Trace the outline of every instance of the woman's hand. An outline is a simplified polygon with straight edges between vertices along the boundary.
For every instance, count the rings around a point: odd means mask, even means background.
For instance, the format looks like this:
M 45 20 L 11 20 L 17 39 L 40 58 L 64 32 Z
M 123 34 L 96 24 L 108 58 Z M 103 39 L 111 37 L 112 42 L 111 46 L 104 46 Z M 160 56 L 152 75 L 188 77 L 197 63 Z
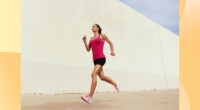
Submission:
M 113 52 L 109 53 L 112 55 L 110 56 L 115 56 L 115 53 Z
M 87 38 L 86 40 L 86 35 L 84 35 L 82 39 L 83 39 L 84 42 L 86 42 Z

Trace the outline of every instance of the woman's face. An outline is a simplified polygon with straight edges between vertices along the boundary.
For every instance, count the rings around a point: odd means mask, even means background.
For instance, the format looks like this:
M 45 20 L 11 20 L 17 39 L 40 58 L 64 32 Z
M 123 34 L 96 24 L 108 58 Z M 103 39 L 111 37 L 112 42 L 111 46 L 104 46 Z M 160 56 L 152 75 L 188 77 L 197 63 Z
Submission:
M 92 27 L 92 31 L 94 32 L 98 31 L 98 27 L 94 24 Z

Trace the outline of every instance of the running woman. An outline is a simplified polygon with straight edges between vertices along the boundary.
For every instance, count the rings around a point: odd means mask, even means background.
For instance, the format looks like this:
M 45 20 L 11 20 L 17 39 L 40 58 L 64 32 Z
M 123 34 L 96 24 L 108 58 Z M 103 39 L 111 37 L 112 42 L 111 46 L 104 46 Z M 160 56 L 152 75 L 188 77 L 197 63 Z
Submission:
M 102 29 L 101 28 L 98 24 L 94 24 L 92 28 L 92 30 L 94 34 L 94 36 L 90 38 L 89 45 L 87 42 L 86 35 L 83 36 L 83 40 L 85 47 L 88 52 L 92 49 L 92 53 L 93 57 L 94 68 L 91 75 L 92 79 L 91 87 L 90 90 L 89 94 L 86 95 L 81 97 L 84 101 L 90 104 L 91 102 L 92 104 L 92 98 L 94 94 L 97 83 L 97 76 L 99 76 L 102 81 L 105 81 L 113 85 L 117 92 L 118 91 L 119 93 L 119 87 L 117 83 L 109 77 L 104 74 L 103 67 L 106 62 L 106 56 L 105 56 L 103 51 L 104 47 L 104 43 L 106 42 L 110 45 L 111 53 L 109 53 L 113 56 L 115 56 L 113 43 L 111 42 L 105 34 L 101 34 Z

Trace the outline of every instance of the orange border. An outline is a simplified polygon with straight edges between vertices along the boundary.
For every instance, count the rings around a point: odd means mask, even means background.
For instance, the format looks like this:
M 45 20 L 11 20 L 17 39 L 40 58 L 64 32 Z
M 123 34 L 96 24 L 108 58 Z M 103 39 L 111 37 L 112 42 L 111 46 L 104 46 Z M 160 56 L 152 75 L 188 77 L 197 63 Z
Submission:
M 19 73 L 20 69 L 20 55 L 17 53 L 4 52 L 0 52 L 0 86 L 1 90 L 0 91 L 0 110 L 20 110 L 20 102 L 20 77 Z
M 20 19 L 21 21 L 20 15 L 21 17 L 20 10 L 21 6 L 20 5 L 20 0 L 0 0 L 0 110 L 20 110 L 21 108 L 21 103 L 20 96 L 21 98 L 20 91 L 20 28 Z
M 180 90 L 180 106 L 181 110 L 200 110 L 200 106 L 199 102 L 200 96 L 200 91 L 199 87 L 200 79 L 199 81 L 200 75 L 200 30 L 199 32 L 200 26 L 200 16 L 199 12 L 200 8 L 200 1 L 198 0 L 181 0 L 180 3 L 180 9 L 181 13 L 180 18 L 180 79 L 181 83 Z M 184 99 L 188 99 L 188 101 L 186 100 L 182 100 Z

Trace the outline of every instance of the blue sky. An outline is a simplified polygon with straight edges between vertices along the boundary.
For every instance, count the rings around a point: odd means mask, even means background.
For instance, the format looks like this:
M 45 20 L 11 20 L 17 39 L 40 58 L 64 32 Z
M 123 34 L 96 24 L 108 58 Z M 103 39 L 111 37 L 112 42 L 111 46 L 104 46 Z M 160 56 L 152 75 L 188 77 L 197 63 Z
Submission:
M 122 2 L 126 4 L 137 11 L 138 11 L 147 17 L 161 25 L 171 31 L 177 34 L 178 36 L 179 32 L 179 13 L 178 15 L 179 7 L 179 1 L 177 0 L 119 0 Z

